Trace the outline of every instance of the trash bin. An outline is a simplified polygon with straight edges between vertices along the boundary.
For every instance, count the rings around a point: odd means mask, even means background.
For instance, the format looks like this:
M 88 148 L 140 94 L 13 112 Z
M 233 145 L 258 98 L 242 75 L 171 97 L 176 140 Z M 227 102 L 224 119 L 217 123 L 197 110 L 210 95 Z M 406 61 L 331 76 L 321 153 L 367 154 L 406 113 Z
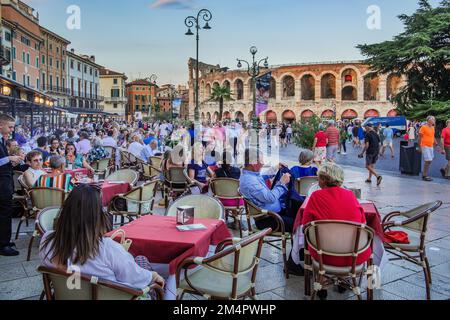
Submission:
M 400 172 L 403 174 L 414 175 L 419 176 L 422 168 L 422 155 L 419 151 L 419 147 L 417 143 L 413 145 L 409 145 L 408 141 L 402 141 L 400 145 Z

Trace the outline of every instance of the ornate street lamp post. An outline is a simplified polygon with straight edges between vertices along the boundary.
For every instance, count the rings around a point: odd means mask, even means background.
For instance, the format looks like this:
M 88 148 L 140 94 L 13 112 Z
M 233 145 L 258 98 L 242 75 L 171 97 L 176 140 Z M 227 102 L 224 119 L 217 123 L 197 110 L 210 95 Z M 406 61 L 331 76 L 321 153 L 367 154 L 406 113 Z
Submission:
M 152 74 L 150 77 L 143 79 L 145 80 L 156 86 L 156 81 L 158 78 L 156 74 Z M 148 112 L 148 116 L 150 114 L 151 110 L 153 107 L 154 101 L 156 97 L 151 96 L 151 99 L 153 99 L 153 101 L 149 101 L 150 104 Z M 155 96 L 156 94 L 156 87 L 155 89 Z M 151 91 L 151 86 L 150 88 L 150 93 Z
M 185 20 L 185 24 L 188 29 L 186 35 L 190 36 L 195 35 L 190 28 L 196 27 L 196 67 L 195 90 L 195 102 L 194 117 L 196 125 L 198 125 L 200 116 L 199 111 L 199 34 L 201 18 L 205 23 L 203 29 L 210 30 L 211 28 L 208 22 L 212 19 L 212 14 L 208 9 L 203 9 L 198 12 L 197 17 L 192 16 L 188 16 Z
M 253 102 L 253 115 L 252 119 L 253 125 L 253 129 L 256 134 L 256 144 L 258 152 L 258 159 L 259 157 L 259 148 L 260 144 L 259 139 L 259 117 L 257 116 L 256 103 L 256 78 L 260 75 L 261 71 L 262 63 L 264 63 L 263 67 L 268 68 L 269 66 L 268 61 L 268 57 L 265 58 L 258 61 L 256 60 L 255 56 L 258 50 L 255 46 L 250 47 L 250 52 L 252 55 L 252 62 L 250 63 L 245 60 L 237 59 L 238 62 L 237 67 L 242 69 L 242 63 L 245 63 L 247 66 L 247 71 L 248 75 L 252 78 Z

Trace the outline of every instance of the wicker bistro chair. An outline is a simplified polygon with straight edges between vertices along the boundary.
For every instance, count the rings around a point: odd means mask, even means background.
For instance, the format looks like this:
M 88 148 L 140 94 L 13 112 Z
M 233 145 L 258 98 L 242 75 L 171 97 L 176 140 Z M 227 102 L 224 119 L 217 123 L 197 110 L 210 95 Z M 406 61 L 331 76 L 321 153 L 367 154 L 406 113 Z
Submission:
M 203 296 L 208 299 L 220 299 L 235 300 L 247 297 L 256 299 L 255 282 L 263 244 L 264 237 L 270 233 L 272 229 L 267 229 L 243 239 L 228 239 L 218 245 L 214 256 L 208 258 L 194 257 L 188 258 L 181 263 L 177 270 L 176 276 L 177 292 L 177 299 L 181 300 L 185 293 Z M 195 266 L 201 267 L 188 272 L 188 270 Z M 182 273 L 184 273 L 184 279 L 181 280 Z
M 295 189 L 299 195 L 304 196 L 308 196 L 308 193 L 311 187 L 318 183 L 318 177 L 316 176 L 310 176 L 308 177 L 304 177 L 300 178 L 295 181 Z
M 429 219 L 431 214 L 442 206 L 442 201 L 437 201 L 432 203 L 426 204 L 405 212 L 396 211 L 389 214 L 383 219 L 383 227 L 385 232 L 394 230 L 403 231 L 409 235 L 410 244 L 390 243 L 385 242 L 384 244 L 385 250 L 397 257 L 391 259 L 391 261 L 398 260 L 405 260 L 422 267 L 425 278 L 427 299 L 431 299 L 430 286 L 431 282 L 432 284 L 430 265 L 426 253 L 426 248 L 425 244 Z M 400 220 L 395 218 L 403 218 Z
M 278 226 L 273 230 L 269 236 L 276 239 L 264 240 L 265 243 L 277 249 L 281 250 L 283 259 L 284 272 L 287 280 L 289 277 L 289 273 L 287 267 L 287 240 L 290 239 L 292 243 L 292 237 L 291 233 L 286 232 L 284 222 L 279 214 L 262 209 L 253 204 L 251 201 L 243 197 L 245 205 L 245 212 L 250 235 L 251 233 L 261 231 L 257 229 L 256 225 L 252 225 L 251 219 L 255 220 L 259 220 L 267 218 L 271 218 L 275 220 Z M 281 248 L 273 243 L 277 242 L 281 242 Z
M 112 200 L 109 205 L 109 212 L 114 216 L 121 216 L 121 225 L 124 225 L 125 221 L 123 220 L 126 218 L 130 221 L 137 219 L 144 215 L 153 214 L 152 210 L 154 202 L 154 191 L 157 181 L 151 181 L 137 187 L 125 194 L 116 195 Z M 124 204 L 126 203 L 126 209 Z
M 142 177 L 146 180 L 152 180 L 159 177 L 161 173 L 162 172 L 160 168 L 156 166 L 156 167 L 151 164 L 145 163 L 143 161 L 140 165 L 141 169 L 140 169 Z
M 235 205 L 224 206 L 225 210 L 225 221 L 229 220 L 228 219 L 228 215 L 229 213 L 238 224 L 240 233 L 240 237 L 242 238 L 243 234 L 241 219 L 242 215 L 245 215 L 245 205 L 241 205 L 243 202 L 243 197 L 239 193 L 239 180 L 228 178 L 216 178 L 211 180 L 210 184 L 212 192 L 215 198 L 219 200 L 226 200 L 230 202 L 230 203 Z
M 109 165 L 110 166 L 115 166 L 116 162 L 116 148 L 109 146 L 104 147 L 104 149 L 108 152 L 110 161 L 111 161 Z
M 312 222 L 304 227 L 305 241 L 305 248 L 311 247 L 316 251 L 319 257 L 318 261 L 314 260 L 311 256 L 309 251 L 305 249 L 305 295 L 311 295 L 311 300 L 314 300 L 317 292 L 329 285 L 338 284 L 352 291 L 357 295 L 359 300 L 362 300 L 360 286 L 363 275 L 367 275 L 369 285 L 367 289 L 367 296 L 368 300 L 373 300 L 373 295 L 372 278 L 374 270 L 373 265 L 373 254 L 365 264 L 357 265 L 357 256 L 373 246 L 374 231 L 369 227 L 365 225 L 346 221 L 328 220 L 319 221 Z M 347 257 L 352 258 L 352 264 L 346 267 L 340 267 L 325 265 L 323 261 L 323 255 L 338 257 Z M 311 273 L 314 280 L 313 292 L 311 293 Z
M 126 150 L 120 150 L 120 168 L 123 169 L 132 168 L 132 169 L 136 168 L 137 164 L 137 159 L 134 155 L 130 153 Z
M 190 193 L 190 184 L 188 181 L 184 172 L 185 169 L 181 167 L 175 167 L 168 170 L 163 171 L 164 177 L 164 189 L 163 191 L 164 195 L 165 207 L 167 210 L 169 203 L 169 197 L 174 200 L 178 197 Z
M 165 216 L 176 216 L 177 212 L 177 208 L 183 206 L 191 206 L 195 207 L 195 218 L 224 219 L 225 210 L 222 204 L 216 199 L 212 197 L 205 195 L 187 195 L 176 200 L 168 209 Z
M 62 207 L 66 198 L 67 194 L 64 190 L 60 189 L 50 188 L 31 188 L 28 193 L 31 199 L 33 215 L 34 217 L 38 217 L 40 212 L 47 208 L 54 207 Z M 30 261 L 32 246 L 35 238 L 44 235 L 38 227 L 38 222 L 37 220 L 35 230 L 30 240 L 28 248 L 27 261 Z
M 49 301 L 52 300 L 135 300 L 145 295 L 152 290 L 156 292 L 158 301 L 163 299 L 163 289 L 155 284 L 143 289 L 136 289 L 117 283 L 101 279 L 97 277 L 84 274 L 80 274 L 80 288 L 75 289 L 67 285 L 70 277 L 73 277 L 73 273 L 68 273 L 60 269 L 44 267 L 40 266 L 37 271 L 42 274 L 46 299 Z
M 100 160 L 92 162 L 90 165 L 95 170 L 94 174 L 96 174 L 102 177 L 105 177 L 109 175 L 113 168 L 114 167 L 110 165 L 111 161 L 111 158 L 105 158 Z
M 149 158 L 149 163 L 153 166 L 151 167 L 157 168 L 161 173 L 162 161 L 162 157 L 153 156 Z
M 108 176 L 106 177 L 105 181 L 124 181 L 130 183 L 133 187 L 137 182 L 139 177 L 137 173 L 133 170 L 131 169 L 123 169 L 114 172 Z
M 22 205 L 24 209 L 23 214 L 20 218 L 17 228 L 15 239 L 16 240 L 18 239 L 21 225 L 25 221 L 27 228 L 29 225 L 29 219 L 30 219 L 34 218 L 33 213 L 31 201 L 30 197 L 28 192 L 29 188 L 25 182 L 24 179 L 23 175 L 20 175 L 17 179 L 24 193 L 24 195 L 23 196 L 14 194 L 12 199 L 17 201 Z

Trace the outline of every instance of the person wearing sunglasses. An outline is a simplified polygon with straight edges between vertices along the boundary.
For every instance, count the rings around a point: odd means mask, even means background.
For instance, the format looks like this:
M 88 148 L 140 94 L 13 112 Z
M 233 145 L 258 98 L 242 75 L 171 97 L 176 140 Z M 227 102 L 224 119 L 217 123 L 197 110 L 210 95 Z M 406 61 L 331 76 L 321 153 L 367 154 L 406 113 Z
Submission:
M 42 176 L 47 174 L 43 169 L 43 156 L 41 152 L 36 150 L 32 150 L 34 151 L 29 152 L 26 157 L 26 160 L 29 166 L 30 166 L 28 170 L 24 172 L 23 176 L 25 184 L 29 187 L 33 187 L 37 180 Z

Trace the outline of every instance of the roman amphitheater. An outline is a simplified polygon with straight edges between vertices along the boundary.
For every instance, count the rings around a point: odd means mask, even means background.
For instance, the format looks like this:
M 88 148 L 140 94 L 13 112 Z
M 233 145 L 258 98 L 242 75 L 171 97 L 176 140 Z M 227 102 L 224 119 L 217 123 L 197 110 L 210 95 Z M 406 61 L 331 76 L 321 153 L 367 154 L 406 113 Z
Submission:
M 262 121 L 270 122 L 281 121 L 294 121 L 310 117 L 315 114 L 323 118 L 333 118 L 336 111 L 336 119 L 362 119 L 374 116 L 393 116 L 397 114 L 395 108 L 390 99 L 403 86 L 405 79 L 394 74 L 377 75 L 370 71 L 369 66 L 361 61 L 342 61 L 274 66 L 261 70 L 261 74 L 272 72 L 269 106 L 268 110 L 260 116 Z M 244 121 L 249 121 L 252 116 L 253 105 L 251 79 L 245 70 L 232 70 L 215 65 L 199 63 L 199 87 L 200 111 L 201 119 L 205 121 L 213 121 L 218 118 L 218 102 L 208 102 L 211 92 L 211 88 L 215 86 L 229 86 L 233 94 L 233 101 L 225 102 L 223 118 L 232 119 L 238 118 Z M 195 102 L 195 71 L 196 63 L 195 59 L 189 59 L 189 102 L 190 110 L 194 110 Z

